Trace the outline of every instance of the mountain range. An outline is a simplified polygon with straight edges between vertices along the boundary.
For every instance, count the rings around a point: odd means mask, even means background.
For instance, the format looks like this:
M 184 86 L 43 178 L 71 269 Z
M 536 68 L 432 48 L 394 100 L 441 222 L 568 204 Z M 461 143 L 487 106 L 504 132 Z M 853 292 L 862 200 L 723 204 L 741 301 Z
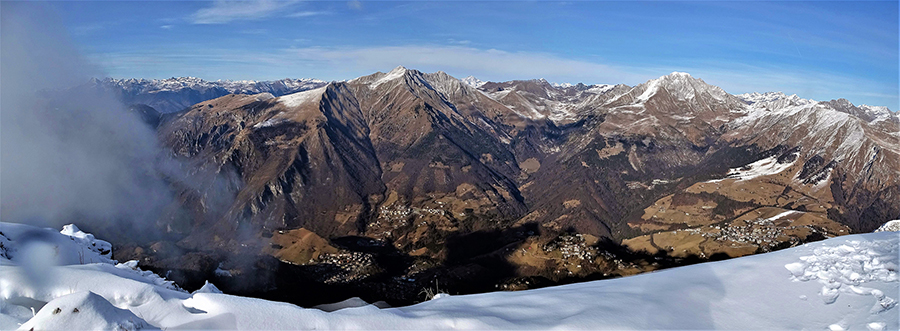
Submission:
M 401 67 L 342 82 L 287 79 L 273 82 L 207 81 L 191 78 L 160 80 L 95 80 L 82 87 L 112 91 L 127 103 L 142 103 L 164 113 L 158 120 L 158 138 L 189 170 L 198 183 L 172 183 L 179 202 L 158 224 L 178 239 L 165 243 L 135 243 L 134 249 L 117 249 L 120 255 L 144 258 L 161 271 L 175 269 L 160 251 L 144 247 L 173 245 L 185 250 L 268 256 L 288 265 L 308 268 L 297 273 L 320 283 L 352 288 L 375 288 L 368 298 L 414 300 L 421 288 L 435 282 L 460 292 L 527 288 L 549 283 L 632 274 L 685 263 L 764 252 L 843 234 L 871 231 L 888 220 L 900 218 L 900 119 L 885 107 L 854 105 L 844 99 L 819 102 L 777 92 L 734 95 L 679 71 L 635 86 L 552 84 L 543 79 L 487 83 L 472 77 L 460 80 L 443 72 L 427 73 Z M 212 277 L 213 268 L 233 270 L 230 277 L 241 274 L 241 265 L 217 253 L 197 272 Z
M 235 81 L 227 80 L 209 81 L 193 77 L 175 77 L 167 79 L 117 79 L 109 78 L 99 79 L 95 78 L 77 88 L 83 91 L 101 91 L 113 94 L 128 105 L 137 104 L 142 104 L 152 107 L 158 112 L 165 113 L 180 111 L 199 102 L 231 94 L 246 94 L 269 93 L 279 96 L 324 86 L 326 82 L 314 79 L 285 79 L 273 81 L 253 81 L 245 80 Z

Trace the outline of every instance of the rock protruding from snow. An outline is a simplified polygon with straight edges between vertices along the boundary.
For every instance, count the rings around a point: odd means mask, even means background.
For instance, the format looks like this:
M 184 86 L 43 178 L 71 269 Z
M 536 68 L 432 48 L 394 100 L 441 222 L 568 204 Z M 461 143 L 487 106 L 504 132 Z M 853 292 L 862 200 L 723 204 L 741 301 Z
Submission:
M 365 301 L 358 297 L 354 297 L 335 303 L 318 305 L 312 308 L 321 310 L 327 312 L 332 312 L 348 308 L 354 308 L 363 307 L 371 305 L 378 308 L 382 309 L 392 307 L 384 301 L 378 301 L 371 304 Z
M 900 231 L 900 220 L 893 220 L 887 222 L 874 231 L 875 232 L 893 231 L 892 232 Z
M 56 298 L 45 305 L 36 315 L 21 326 L 18 330 L 123 330 L 156 329 L 127 309 L 117 308 L 104 298 L 90 291 L 81 291 Z

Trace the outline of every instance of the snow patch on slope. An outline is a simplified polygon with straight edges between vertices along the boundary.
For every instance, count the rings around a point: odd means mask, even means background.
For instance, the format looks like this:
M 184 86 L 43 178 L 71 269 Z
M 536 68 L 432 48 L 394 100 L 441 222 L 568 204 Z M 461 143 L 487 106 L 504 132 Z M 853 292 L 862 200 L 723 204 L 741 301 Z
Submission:
M 398 66 L 382 77 L 370 84 L 370 88 L 374 89 L 375 88 L 384 83 L 403 77 L 407 73 L 407 69 L 402 66 Z
M 296 107 L 308 102 L 314 101 L 324 93 L 326 87 L 321 87 L 316 89 L 299 92 L 283 96 L 276 99 L 279 102 L 283 104 L 287 107 Z
M 658 80 L 653 80 L 648 82 L 642 94 L 637 97 L 638 103 L 643 103 L 649 100 L 649 98 L 653 96 L 657 92 L 659 87 L 660 79 L 656 79 Z
M 267 127 L 271 127 L 288 121 L 287 118 L 277 116 L 281 114 L 277 114 L 277 115 L 265 121 L 253 125 L 253 128 L 257 129 Z

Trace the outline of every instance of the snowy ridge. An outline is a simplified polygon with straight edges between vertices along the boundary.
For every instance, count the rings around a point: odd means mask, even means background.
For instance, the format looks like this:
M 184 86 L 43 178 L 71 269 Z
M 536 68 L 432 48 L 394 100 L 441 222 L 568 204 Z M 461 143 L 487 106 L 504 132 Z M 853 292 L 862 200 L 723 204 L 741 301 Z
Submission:
M 603 94 L 608 92 L 615 88 L 615 85 L 611 84 L 600 84 L 596 85 L 592 85 L 587 91 L 591 93 L 599 94 Z
M 650 97 L 654 95 L 657 91 L 659 87 L 660 80 L 658 79 L 656 80 L 652 80 L 647 82 L 645 86 L 643 86 L 643 91 L 636 99 L 638 103 L 643 103 L 649 100 Z
M 341 309 L 332 312 L 302 308 L 295 305 L 218 293 L 211 284 L 194 293 L 172 290 L 110 264 L 66 265 L 52 267 L 53 278 L 41 283 L 32 282 L 20 264 L 7 264 L 0 272 L 0 329 L 80 328 L 121 329 L 227 329 L 248 330 L 331 329 L 727 329 L 854 329 L 897 330 L 900 324 L 895 295 L 900 291 L 897 278 L 898 243 L 900 239 L 894 231 L 845 236 L 774 252 L 718 262 L 705 263 L 634 276 L 516 292 L 501 292 L 459 296 L 441 295 L 430 301 L 407 307 L 383 309 L 356 301 L 339 305 Z M 10 227 L 33 230 L 30 226 L 0 223 L 4 230 Z M 823 300 L 809 300 L 817 295 Z
M 271 81 L 237 80 L 222 80 L 210 81 L 194 77 L 175 77 L 164 79 L 139 79 L 131 78 L 125 79 L 105 78 L 101 80 L 96 78 L 91 80 L 92 84 L 109 88 L 114 87 L 121 89 L 126 95 L 146 94 L 166 92 L 177 92 L 185 90 L 194 90 L 202 93 L 208 90 L 217 89 L 223 90 L 227 93 L 246 94 L 255 94 L 267 92 L 276 95 L 281 95 L 293 91 L 304 90 L 325 85 L 325 81 L 309 78 L 294 79 L 288 78 Z
M 762 93 L 754 92 L 736 95 L 739 98 L 755 109 L 769 111 L 791 111 L 789 110 L 818 105 L 826 106 L 835 110 L 855 116 L 869 123 L 885 122 L 893 120 L 897 122 L 897 117 L 892 113 L 888 107 L 863 105 L 856 106 L 845 99 L 839 99 L 826 102 L 822 102 L 810 99 L 804 99 L 799 97 L 795 94 L 789 96 L 781 92 L 770 92 Z
M 580 83 L 576 85 L 569 85 L 552 84 L 543 79 L 495 83 L 493 82 L 480 88 L 490 98 L 503 104 L 519 116 L 535 120 L 548 119 L 557 124 L 562 124 L 576 121 L 583 116 L 582 110 L 596 108 L 611 96 L 605 95 L 614 90 L 617 86 L 608 84 L 598 85 L 585 85 Z
M 114 95 L 127 105 L 134 104 L 145 104 L 152 107 L 162 113 L 177 112 L 197 103 L 231 94 L 239 94 L 258 95 L 262 93 L 267 93 L 273 96 L 278 96 L 318 88 L 328 83 L 315 79 L 284 79 L 272 81 L 251 81 L 247 80 L 235 81 L 227 80 L 209 81 L 194 77 L 179 77 L 181 78 L 158 79 L 91 79 L 88 83 L 73 89 L 97 90 Z
M 752 104 L 747 114 L 729 123 L 730 129 L 750 135 L 760 135 L 758 139 L 770 139 L 777 144 L 800 145 L 810 147 L 804 152 L 808 154 L 820 154 L 824 157 L 840 162 L 847 161 L 844 166 L 855 170 L 858 176 L 863 176 L 866 162 L 873 159 L 881 148 L 896 152 L 898 146 L 895 142 L 869 139 L 866 131 L 873 130 L 871 124 L 847 111 L 836 110 L 833 102 L 801 102 L 778 108 L 758 107 Z M 790 134 L 781 136 L 766 135 L 765 132 L 780 131 Z M 799 127 L 809 129 L 802 134 L 789 129 Z
M 892 118 L 896 119 L 896 116 L 892 113 L 888 107 L 884 106 L 877 106 L 861 105 L 856 107 L 861 110 L 867 115 L 873 117 L 872 123 L 891 120 Z
M 299 92 L 282 96 L 277 98 L 277 102 L 281 103 L 287 107 L 296 107 L 308 102 L 314 101 L 324 93 L 326 87 L 321 87 L 316 89 Z
M 782 109 L 791 106 L 801 106 L 818 103 L 817 101 L 809 99 L 803 99 L 794 94 L 789 96 L 784 94 L 783 92 L 770 92 L 762 93 L 754 92 L 752 93 L 748 93 L 736 95 L 738 97 L 754 108 L 774 110 Z
M 0 265 L 15 263 L 27 263 L 33 256 L 44 256 L 48 253 L 54 264 L 64 265 L 94 263 L 116 264 L 116 260 L 112 260 L 112 245 L 108 242 L 94 238 L 92 234 L 84 233 L 73 224 L 66 225 L 60 232 L 49 228 L 41 229 L 25 225 L 10 223 L 0 223 Z M 52 252 L 44 249 L 50 247 Z
M 247 94 L 254 94 L 267 92 L 279 95 L 284 94 L 277 92 L 302 89 L 327 84 L 321 80 L 308 78 L 294 79 L 288 78 L 274 81 L 228 80 L 207 81 L 196 77 L 174 77 L 166 79 L 137 79 L 133 78 L 123 79 L 105 78 L 101 80 L 96 78 L 91 80 L 92 83 L 101 85 L 118 87 L 131 94 L 144 93 L 153 93 L 178 91 L 188 89 L 203 91 L 216 88 L 225 89 L 228 93 Z
M 375 88 L 384 83 L 392 81 L 401 78 L 407 73 L 408 69 L 402 66 L 398 66 L 386 74 L 376 80 L 370 84 L 370 88 L 374 89 Z

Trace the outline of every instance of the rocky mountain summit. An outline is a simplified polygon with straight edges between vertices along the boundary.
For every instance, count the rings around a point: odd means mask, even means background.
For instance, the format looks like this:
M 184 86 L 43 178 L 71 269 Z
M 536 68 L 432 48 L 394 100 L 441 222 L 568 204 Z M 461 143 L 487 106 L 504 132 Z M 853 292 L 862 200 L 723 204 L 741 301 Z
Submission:
M 161 83 L 139 80 L 103 81 L 128 91 L 129 100 L 152 100 L 169 111 L 187 95 L 211 96 L 180 111 L 161 116 L 158 137 L 193 174 L 194 183 L 173 182 L 180 203 L 158 224 L 176 238 L 175 247 L 198 252 L 212 252 L 208 265 L 230 271 L 228 278 L 266 270 L 275 278 L 263 286 L 289 287 L 307 281 L 372 299 L 405 302 L 419 300 L 419 291 L 434 284 L 459 293 L 535 287 L 553 283 L 625 275 L 676 265 L 768 251 L 843 234 L 869 231 L 900 215 L 900 120 L 885 107 L 856 106 L 843 99 L 821 102 L 775 93 L 734 95 L 685 73 L 674 73 L 636 85 L 555 85 L 543 80 L 483 82 L 471 76 L 461 81 L 443 72 L 430 73 L 400 67 L 343 82 L 306 80 L 259 83 Z M 139 244 L 133 249 L 118 249 L 122 254 L 164 260 Z M 233 257 L 257 254 L 277 262 L 242 265 Z M 170 102 L 166 91 L 178 91 Z

